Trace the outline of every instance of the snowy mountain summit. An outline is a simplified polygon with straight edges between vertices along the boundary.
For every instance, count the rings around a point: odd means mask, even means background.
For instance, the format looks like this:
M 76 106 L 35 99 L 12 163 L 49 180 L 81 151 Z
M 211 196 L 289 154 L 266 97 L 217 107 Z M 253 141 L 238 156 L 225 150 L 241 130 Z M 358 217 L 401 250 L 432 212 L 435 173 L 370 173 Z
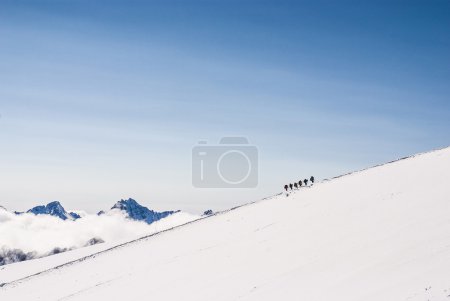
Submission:
M 49 215 L 57 217 L 63 220 L 75 220 L 81 217 L 78 214 L 71 212 L 68 213 L 64 208 L 58 201 L 53 201 L 55 202 L 51 202 L 46 205 L 36 206 L 26 212 L 28 213 L 32 213 L 36 215 L 46 214 Z
M 179 211 L 170 211 L 158 212 L 151 210 L 146 207 L 141 205 L 130 197 L 127 201 L 122 199 L 115 204 L 110 210 L 116 210 L 114 209 L 120 210 L 124 212 L 128 218 L 139 221 L 144 221 L 149 224 L 159 220 Z
M 131 198 L 125 200 L 122 199 L 115 204 L 110 210 L 119 210 L 123 212 L 127 218 L 138 221 L 147 222 L 145 223 L 149 224 L 181 211 L 167 211 L 159 212 L 151 210 L 148 208 L 139 204 L 138 202 Z M 74 212 L 67 212 L 59 201 L 55 201 L 47 204 L 34 207 L 25 213 L 31 213 L 37 215 L 50 215 L 65 220 L 76 220 L 82 218 L 82 215 Z M 96 214 L 99 215 L 106 214 L 103 210 Z M 17 214 L 22 214 L 25 212 L 14 212 Z M 0 206 L 0 210 L 2 209 L 7 210 Z

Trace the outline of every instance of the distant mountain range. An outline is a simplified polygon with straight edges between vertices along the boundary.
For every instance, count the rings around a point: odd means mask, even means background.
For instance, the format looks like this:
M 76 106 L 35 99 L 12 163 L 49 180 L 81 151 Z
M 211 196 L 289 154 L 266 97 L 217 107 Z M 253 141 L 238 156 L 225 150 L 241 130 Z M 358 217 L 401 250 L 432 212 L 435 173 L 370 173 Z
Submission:
M 130 198 L 126 200 L 120 199 L 109 211 L 116 210 L 121 211 L 127 218 L 138 221 L 143 221 L 149 224 L 164 218 L 180 211 L 169 211 L 157 212 L 139 204 L 136 200 Z M 54 201 L 45 205 L 36 206 L 25 212 L 14 212 L 17 214 L 31 213 L 37 215 L 48 215 L 57 217 L 63 220 L 76 220 L 82 218 L 80 215 L 74 212 L 67 212 L 59 201 Z M 100 215 L 105 214 L 105 211 L 101 211 L 97 213 Z M 4 207 L 0 206 L 0 208 L 6 210 Z

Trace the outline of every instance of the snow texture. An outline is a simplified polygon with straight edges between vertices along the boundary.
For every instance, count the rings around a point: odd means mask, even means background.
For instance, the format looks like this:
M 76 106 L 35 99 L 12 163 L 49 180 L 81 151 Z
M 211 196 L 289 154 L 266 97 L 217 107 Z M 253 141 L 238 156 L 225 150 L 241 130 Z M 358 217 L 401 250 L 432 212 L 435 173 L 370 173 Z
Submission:
M 49 270 L 4 284 L 0 291 L 0 300 L 149 300 L 189 300 L 221 301 L 238 300 L 304 300 L 425 301 L 450 300 L 450 205 L 450 149 L 447 148 L 346 175 L 286 194 L 280 194 L 274 197 L 219 213 L 82 258 Z M 21 263 L 24 271 L 34 260 Z M 8 274 L 8 270 L 0 272 L 0 281 Z M 45 258 L 52 259 L 59 255 Z

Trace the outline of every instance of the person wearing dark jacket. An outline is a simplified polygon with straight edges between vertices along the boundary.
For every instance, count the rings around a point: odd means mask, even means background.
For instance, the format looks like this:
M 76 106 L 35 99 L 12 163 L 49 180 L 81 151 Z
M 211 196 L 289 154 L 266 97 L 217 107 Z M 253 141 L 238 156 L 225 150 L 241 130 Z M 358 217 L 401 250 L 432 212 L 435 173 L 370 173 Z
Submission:
M 307 186 L 308 180 L 306 179 L 304 179 L 304 183 L 306 187 Z
M 298 185 L 295 181 L 294 183 L 294 187 L 297 189 L 298 189 Z
M 298 184 L 299 184 L 300 188 L 301 187 L 303 183 L 302 184 L 302 180 L 300 180 Z
M 291 191 L 293 188 L 293 184 L 291 182 L 290 185 L 289 184 Z
M 314 182 L 314 176 L 311 176 L 310 180 L 313 185 Z
M 286 191 L 287 193 L 288 187 L 287 183 L 284 187 L 284 188 Z

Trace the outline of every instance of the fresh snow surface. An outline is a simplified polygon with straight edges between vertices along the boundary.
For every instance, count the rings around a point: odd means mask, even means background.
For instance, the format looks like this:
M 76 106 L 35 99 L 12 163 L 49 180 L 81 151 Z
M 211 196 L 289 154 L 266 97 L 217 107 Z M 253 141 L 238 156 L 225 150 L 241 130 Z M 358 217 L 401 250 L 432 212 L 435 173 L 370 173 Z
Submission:
M 0 290 L 0 300 L 215 300 L 304 300 L 425 301 L 450 300 L 450 149 L 447 148 L 398 161 L 316 184 L 310 188 L 303 188 L 287 196 L 284 194 L 206 218 L 96 254 L 28 278 L 5 284 Z

